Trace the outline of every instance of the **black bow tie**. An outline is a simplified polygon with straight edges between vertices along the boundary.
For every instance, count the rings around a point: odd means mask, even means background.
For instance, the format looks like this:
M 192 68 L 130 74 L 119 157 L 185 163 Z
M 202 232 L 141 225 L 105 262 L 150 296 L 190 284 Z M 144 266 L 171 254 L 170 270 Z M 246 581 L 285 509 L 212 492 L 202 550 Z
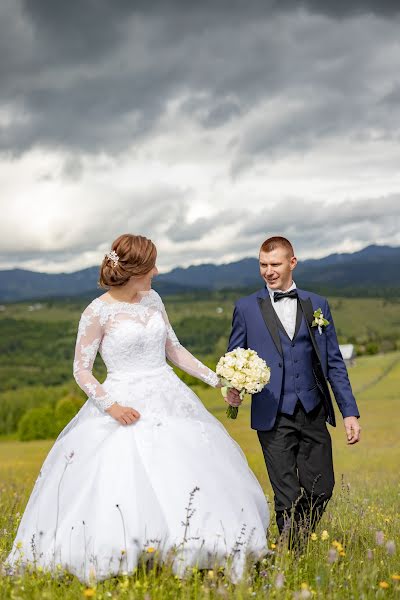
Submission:
M 274 302 L 276 302 L 284 298 L 298 298 L 298 293 L 296 289 L 293 289 L 287 292 L 274 292 Z

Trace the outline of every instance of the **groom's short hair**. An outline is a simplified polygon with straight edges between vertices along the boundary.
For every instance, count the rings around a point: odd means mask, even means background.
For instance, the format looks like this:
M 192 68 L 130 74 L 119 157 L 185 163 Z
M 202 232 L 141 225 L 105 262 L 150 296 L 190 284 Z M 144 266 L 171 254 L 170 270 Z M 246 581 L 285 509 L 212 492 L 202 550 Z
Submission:
M 283 237 L 279 236 L 275 236 L 269 238 L 263 242 L 261 246 L 260 251 L 265 252 L 270 252 L 274 250 L 279 247 L 284 248 L 287 252 L 290 258 L 294 256 L 294 250 L 292 245 L 290 241 Z

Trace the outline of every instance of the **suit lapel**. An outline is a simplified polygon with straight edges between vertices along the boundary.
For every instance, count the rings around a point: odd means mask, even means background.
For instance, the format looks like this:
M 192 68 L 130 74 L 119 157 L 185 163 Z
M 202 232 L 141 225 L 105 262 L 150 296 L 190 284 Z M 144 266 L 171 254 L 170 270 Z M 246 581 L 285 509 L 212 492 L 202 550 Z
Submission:
M 262 316 L 271 336 L 278 351 L 281 356 L 283 355 L 280 337 L 276 318 L 274 309 L 272 306 L 269 294 L 266 294 L 264 298 L 258 297 L 257 299 Z
M 311 325 L 314 318 L 313 313 L 313 308 L 312 303 L 310 298 L 302 299 L 299 294 L 298 301 L 299 299 L 299 304 L 304 315 L 309 332 L 311 340 L 313 346 L 319 361 L 321 362 L 321 358 L 320 351 L 315 339 L 315 334 L 313 329 Z
M 295 339 L 299 331 L 301 324 L 303 316 L 303 313 L 299 302 L 298 300 L 297 305 L 296 320 L 295 329 L 293 337 L 293 339 Z

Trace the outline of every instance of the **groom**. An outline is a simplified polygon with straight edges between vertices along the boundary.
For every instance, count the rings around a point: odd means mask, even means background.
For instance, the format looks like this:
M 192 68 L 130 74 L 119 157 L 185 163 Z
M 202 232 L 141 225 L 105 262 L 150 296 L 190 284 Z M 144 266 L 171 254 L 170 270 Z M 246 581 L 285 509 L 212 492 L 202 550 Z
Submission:
M 235 306 L 228 351 L 239 347 L 255 349 L 271 369 L 271 382 L 259 393 L 253 395 L 251 409 L 251 427 L 257 431 L 274 494 L 277 525 L 280 533 L 292 531 L 292 542 L 297 539 L 300 529 L 311 531 L 315 528 L 332 493 L 334 485 L 331 440 L 325 421 L 335 427 L 335 416 L 328 384 L 329 382 L 342 415 L 348 444 L 356 444 L 360 439 L 359 413 L 340 351 L 332 318 L 327 300 L 313 293 L 297 289 L 291 275 L 297 263 L 291 242 L 282 237 L 271 237 L 262 244 L 259 256 L 260 273 L 265 285 L 261 290 L 238 300 Z M 238 390 L 230 389 L 226 401 L 234 407 L 241 403 Z M 326 325 L 316 325 L 314 312 L 321 310 Z

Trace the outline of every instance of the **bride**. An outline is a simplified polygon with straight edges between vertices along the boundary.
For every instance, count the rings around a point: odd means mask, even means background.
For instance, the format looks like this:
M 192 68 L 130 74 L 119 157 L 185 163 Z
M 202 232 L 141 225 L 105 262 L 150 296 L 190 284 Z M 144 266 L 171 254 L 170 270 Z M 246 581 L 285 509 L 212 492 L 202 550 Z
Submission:
M 100 285 L 110 290 L 91 302 L 81 316 L 77 336 L 74 366 L 74 378 L 88 396 L 87 402 L 60 434 L 44 462 L 25 510 L 8 561 L 12 572 L 27 565 L 55 572 L 60 566 L 87 582 L 133 571 L 140 560 L 154 553 L 160 561 L 168 561 L 177 575 L 182 576 L 187 567 L 209 568 L 222 565 L 233 580 L 240 580 L 247 556 L 257 560 L 266 554 L 266 531 L 270 517 L 266 499 L 240 448 L 217 419 L 207 411 L 197 396 L 175 375 L 166 358 L 183 370 L 215 387 L 220 387 L 218 376 L 181 346 L 170 324 L 161 298 L 151 287 L 151 278 L 157 274 L 155 245 L 146 237 L 124 234 L 116 239 L 101 265 Z M 102 384 L 93 377 L 92 368 L 98 350 L 106 364 L 108 376 Z

